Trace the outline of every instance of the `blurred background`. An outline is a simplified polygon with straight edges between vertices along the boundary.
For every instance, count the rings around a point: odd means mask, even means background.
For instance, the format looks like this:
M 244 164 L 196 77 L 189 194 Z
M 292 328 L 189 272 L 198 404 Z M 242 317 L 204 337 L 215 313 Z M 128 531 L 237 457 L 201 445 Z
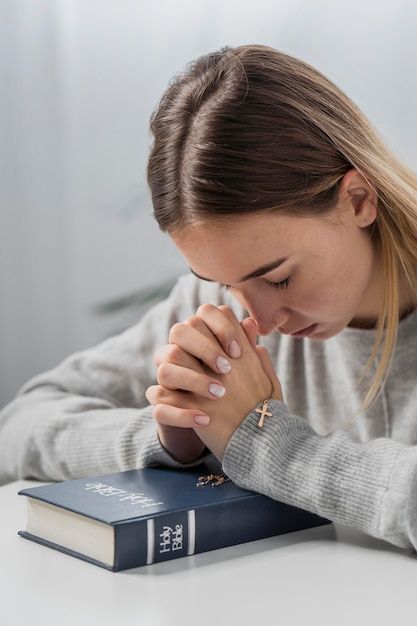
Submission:
M 169 80 L 192 59 L 227 45 L 266 44 L 307 61 L 326 75 L 359 105 L 392 150 L 412 167 L 417 168 L 417 4 L 412 0 L 351 0 L 347 2 L 332 0 L 174 0 L 0 0 L 0 299 L 0 407 L 7 403 L 29 377 L 52 367 L 69 354 L 92 345 L 134 323 L 141 313 L 136 291 L 171 282 L 188 269 L 166 235 L 160 233 L 154 220 L 145 176 L 150 137 L 148 130 L 149 118 Z

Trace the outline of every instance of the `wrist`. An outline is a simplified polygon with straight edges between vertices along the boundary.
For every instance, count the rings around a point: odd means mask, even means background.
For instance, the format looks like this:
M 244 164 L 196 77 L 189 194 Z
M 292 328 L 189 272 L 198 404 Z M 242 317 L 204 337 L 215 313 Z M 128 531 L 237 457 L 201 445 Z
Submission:
M 194 431 L 192 431 L 193 439 L 189 438 L 185 432 L 180 440 L 174 442 L 170 436 L 169 444 L 162 432 L 158 431 L 157 435 L 161 446 L 172 459 L 183 464 L 194 462 L 204 455 L 209 451 L 205 444 L 199 439 L 195 435 Z

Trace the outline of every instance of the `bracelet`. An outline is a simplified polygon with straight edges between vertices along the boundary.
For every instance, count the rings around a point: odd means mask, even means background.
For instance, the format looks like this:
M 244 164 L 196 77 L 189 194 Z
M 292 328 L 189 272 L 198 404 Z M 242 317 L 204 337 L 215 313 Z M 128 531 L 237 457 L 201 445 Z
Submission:
M 256 412 L 260 414 L 260 418 L 258 422 L 258 427 L 263 427 L 264 423 L 264 420 L 265 416 L 272 416 L 272 414 L 269 410 L 269 404 L 268 406 L 269 399 L 265 399 L 262 404 L 262 408 L 256 408 L 255 411 Z
M 210 483 L 212 487 L 221 485 L 230 480 L 225 474 L 216 475 L 212 474 L 208 474 L 210 475 L 200 476 L 195 486 L 204 486 Z M 268 406 L 269 399 L 265 399 L 262 403 L 262 408 L 256 408 L 255 411 L 260 414 L 260 418 L 257 425 L 262 428 L 264 424 L 264 420 L 265 416 L 271 417 L 272 413 L 269 410 L 269 404 Z

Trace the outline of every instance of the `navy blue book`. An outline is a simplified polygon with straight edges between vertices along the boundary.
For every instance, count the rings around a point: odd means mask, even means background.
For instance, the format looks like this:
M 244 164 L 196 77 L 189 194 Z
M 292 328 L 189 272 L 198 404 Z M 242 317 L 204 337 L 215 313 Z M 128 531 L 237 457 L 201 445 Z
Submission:
M 221 484 L 212 474 L 221 474 L 221 467 L 216 460 L 185 469 L 174 469 L 163 467 L 145 468 L 60 482 L 21 490 L 18 495 L 27 496 L 27 530 L 18 532 L 22 537 L 110 570 L 117 571 L 160 562 L 329 523 L 326 519 L 239 487 L 227 479 Z M 198 487 L 197 482 L 207 482 Z

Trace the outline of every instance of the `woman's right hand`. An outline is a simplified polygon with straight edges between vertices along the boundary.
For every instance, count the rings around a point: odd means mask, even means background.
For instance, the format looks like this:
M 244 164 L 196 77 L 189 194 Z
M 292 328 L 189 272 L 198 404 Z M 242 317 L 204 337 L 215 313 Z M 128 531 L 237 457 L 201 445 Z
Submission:
M 164 423 L 157 421 L 157 431 L 160 442 L 169 454 L 178 461 L 182 463 L 192 462 L 201 456 L 206 447 L 193 428 Z M 212 376 L 214 372 L 199 360 L 185 351 L 175 344 L 167 344 L 160 347 L 154 354 L 154 362 L 158 369 L 162 363 L 170 363 L 175 365 L 192 369 Z M 247 319 L 241 322 L 241 326 L 251 342 L 255 347 L 256 343 L 256 325 Z M 234 360 L 227 357 L 232 363 Z

